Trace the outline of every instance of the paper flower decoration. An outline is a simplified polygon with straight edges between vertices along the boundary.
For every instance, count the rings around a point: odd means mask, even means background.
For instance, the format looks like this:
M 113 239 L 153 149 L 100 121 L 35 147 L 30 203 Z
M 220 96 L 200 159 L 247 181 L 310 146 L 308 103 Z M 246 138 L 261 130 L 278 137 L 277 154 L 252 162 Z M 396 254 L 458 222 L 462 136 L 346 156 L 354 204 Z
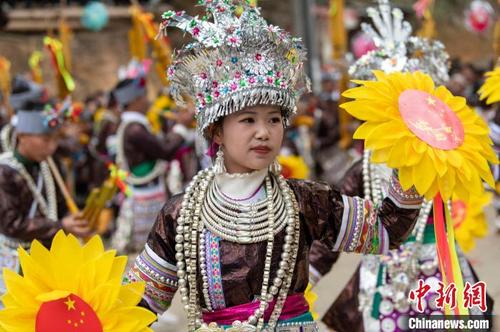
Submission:
M 465 19 L 466 27 L 472 31 L 478 33 L 483 33 L 492 25 L 494 18 L 495 12 L 493 8 L 487 1 L 481 0 L 475 0 L 470 3 L 470 7 L 465 13 Z
M 293 155 L 287 156 L 281 155 L 277 157 L 278 162 L 282 165 L 282 175 L 286 178 L 303 179 L 307 179 L 309 175 L 309 169 L 307 165 L 302 157 Z
M 486 104 L 492 104 L 500 101 L 500 67 L 496 67 L 493 71 L 488 72 L 485 74 L 486 78 L 484 83 L 478 92 L 480 95 L 480 99 L 482 100 L 486 99 Z
M 351 115 L 366 122 L 361 125 L 354 134 L 354 139 L 365 139 L 365 146 L 373 151 L 372 162 L 385 163 L 390 167 L 399 169 L 399 179 L 403 188 L 407 190 L 414 185 L 417 191 L 431 201 L 439 192 L 444 200 L 448 200 L 454 192 L 460 199 L 468 200 L 469 193 L 479 195 L 483 192 L 481 178 L 493 187 L 494 181 L 487 161 L 494 163 L 498 162 L 488 135 L 489 129 L 482 119 L 467 106 L 465 98 L 454 96 L 443 86 L 436 88 L 430 76 L 420 72 L 384 74 L 380 71 L 374 71 L 376 81 L 353 81 L 361 86 L 346 91 L 343 95 L 354 100 L 340 105 Z
M 484 211 L 485 207 L 491 203 L 492 197 L 492 193 L 484 191 L 482 195 L 478 196 L 471 196 L 471 197 L 468 203 L 458 199 L 452 199 L 452 214 L 453 224 L 455 231 L 455 238 L 461 248 L 465 253 L 471 250 L 475 247 L 475 239 L 485 237 L 488 231 L 488 225 Z
M 66 331 L 105 332 L 143 332 L 152 331 L 148 326 L 156 319 L 156 315 L 146 309 L 136 306 L 141 298 L 145 287 L 143 283 L 122 284 L 122 276 L 128 259 L 124 256 L 115 257 L 115 251 L 104 251 L 103 243 L 98 236 L 94 236 L 83 248 L 73 235 L 66 236 L 62 230 L 54 237 L 50 252 L 36 240 L 31 244 L 30 255 L 20 247 L 18 250 L 23 276 L 4 268 L 4 276 L 7 292 L 2 299 L 5 307 L 0 313 L 0 330 L 12 332 L 25 332 L 29 331 L 42 332 Z
M 372 38 L 367 34 L 363 32 L 360 32 L 353 37 L 351 44 L 351 48 L 356 59 L 360 58 L 367 53 L 376 49 L 376 46 Z
M 484 121 L 466 105 L 465 98 L 454 96 L 443 86 L 436 88 L 430 76 L 420 72 L 384 74 L 380 71 L 374 71 L 376 81 L 353 81 L 361 86 L 346 91 L 343 95 L 354 100 L 340 105 L 351 115 L 365 121 L 354 134 L 354 138 L 365 140 L 365 147 L 373 151 L 372 162 L 386 163 L 389 167 L 399 169 L 399 180 L 403 189 L 407 190 L 414 186 L 419 193 L 429 200 L 433 199 L 434 217 L 434 226 L 439 266 L 446 284 L 455 284 L 460 295 L 463 290 L 463 280 L 456 250 L 452 218 L 449 210 L 443 202 L 448 200 L 454 195 L 468 203 L 470 196 L 479 195 L 483 192 L 482 179 L 493 187 L 494 180 L 487 162 L 499 163 L 492 147 L 492 142 L 488 136 L 488 128 Z M 460 297 L 455 308 L 445 307 L 446 314 L 450 314 L 452 309 L 456 315 L 467 315 L 468 311 Z

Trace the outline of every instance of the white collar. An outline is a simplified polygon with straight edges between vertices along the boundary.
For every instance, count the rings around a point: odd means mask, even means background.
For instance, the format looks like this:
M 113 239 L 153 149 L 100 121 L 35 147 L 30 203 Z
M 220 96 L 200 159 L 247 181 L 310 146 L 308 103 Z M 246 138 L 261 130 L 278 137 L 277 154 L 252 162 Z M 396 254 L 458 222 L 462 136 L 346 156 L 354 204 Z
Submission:
M 149 122 L 147 118 L 144 114 L 134 111 L 126 111 L 121 114 L 121 120 L 124 122 L 138 122 L 146 126 L 149 126 Z
M 268 168 L 248 173 L 236 173 L 232 174 L 226 173 L 216 175 L 215 180 L 217 185 L 224 195 L 236 200 L 246 199 L 248 198 L 257 192 L 263 183 L 265 178 L 268 173 Z

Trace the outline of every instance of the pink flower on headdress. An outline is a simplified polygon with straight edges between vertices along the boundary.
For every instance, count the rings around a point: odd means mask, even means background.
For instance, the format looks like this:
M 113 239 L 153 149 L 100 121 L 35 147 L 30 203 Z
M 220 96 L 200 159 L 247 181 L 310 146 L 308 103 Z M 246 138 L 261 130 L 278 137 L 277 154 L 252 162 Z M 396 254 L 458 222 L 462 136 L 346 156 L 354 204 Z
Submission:
M 216 65 L 220 67 L 220 65 L 221 67 L 223 63 L 221 59 L 219 59 L 216 61 Z
M 277 71 L 279 72 L 276 72 L 276 77 L 281 77 L 281 72 Z
M 236 72 L 235 74 L 235 78 L 238 79 L 241 77 L 241 73 L 240 72 Z
M 256 80 L 254 76 L 251 76 L 251 78 L 250 76 L 248 80 L 250 84 L 251 82 L 252 84 L 256 82 Z
M 198 36 L 200 32 L 200 29 L 198 27 L 194 27 L 192 31 L 193 36 Z
M 183 16 L 185 13 L 185 11 L 177 11 L 176 14 L 176 16 Z
M 175 68 L 172 66 L 168 68 L 167 73 L 169 77 L 172 77 L 173 76 L 175 72 Z
M 212 87 L 215 88 L 219 87 L 218 86 L 218 82 L 217 81 L 213 81 L 212 83 Z
M 217 98 L 220 96 L 220 92 L 217 90 L 215 90 L 214 93 L 214 97 Z
M 205 80 L 206 78 L 207 80 L 207 74 L 203 72 L 203 73 L 200 74 L 200 77 Z
M 271 77 L 267 77 L 267 83 L 272 84 L 273 82 L 273 78 Z
M 239 43 L 239 39 L 235 36 L 231 36 L 230 38 L 229 36 L 229 41 L 231 44 L 236 45 Z
M 255 58 L 257 61 L 261 61 L 262 59 L 262 55 L 259 53 L 258 52 L 255 56 Z
M 232 83 L 231 83 L 230 87 L 232 91 L 233 91 L 237 90 L 238 86 L 239 85 L 235 82 L 234 82 Z

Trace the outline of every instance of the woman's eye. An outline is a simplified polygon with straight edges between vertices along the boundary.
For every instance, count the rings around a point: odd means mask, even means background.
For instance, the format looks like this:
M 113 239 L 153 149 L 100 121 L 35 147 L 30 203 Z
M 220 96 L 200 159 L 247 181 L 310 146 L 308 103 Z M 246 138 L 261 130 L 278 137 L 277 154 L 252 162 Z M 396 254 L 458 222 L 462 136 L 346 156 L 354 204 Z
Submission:
M 246 123 L 253 123 L 254 121 L 254 119 L 252 118 L 247 118 L 243 119 L 239 122 Z
M 274 117 L 271 119 L 271 123 L 275 123 L 273 124 L 279 123 L 281 122 L 281 118 L 279 117 Z

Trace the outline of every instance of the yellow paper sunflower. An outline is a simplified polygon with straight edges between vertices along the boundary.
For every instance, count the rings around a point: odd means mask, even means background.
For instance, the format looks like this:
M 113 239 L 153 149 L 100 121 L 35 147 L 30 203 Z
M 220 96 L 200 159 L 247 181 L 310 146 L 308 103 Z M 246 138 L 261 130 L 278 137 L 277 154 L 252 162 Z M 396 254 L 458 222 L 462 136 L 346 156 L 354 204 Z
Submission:
M 54 238 L 50 251 L 34 240 L 29 254 L 20 247 L 18 250 L 23 276 L 5 268 L 3 274 L 7 292 L 2 299 L 5 308 L 0 311 L 0 329 L 10 332 L 57 332 L 61 331 L 90 332 L 141 332 L 152 331 L 148 326 L 156 319 L 156 315 L 145 309 L 137 306 L 142 296 L 145 287 L 143 283 L 122 284 L 122 276 L 128 259 L 124 256 L 116 257 L 114 250 L 105 251 L 101 239 L 96 235 L 82 247 L 77 239 L 72 235 L 66 236 L 63 231 L 59 231 Z
M 455 238 L 463 251 L 467 252 L 471 250 L 475 247 L 475 239 L 485 237 L 488 231 L 488 223 L 483 209 L 491 202 L 493 194 L 489 192 L 484 191 L 482 195 L 478 196 L 471 196 L 469 201 L 465 202 L 459 199 L 452 199 L 452 215 L 455 234 Z
M 486 79 L 484 83 L 478 92 L 480 95 L 480 100 L 486 99 L 486 104 L 492 104 L 500 101 L 500 67 L 497 67 L 492 71 L 485 73 Z
M 487 161 L 497 164 L 497 158 L 492 148 L 492 142 L 488 136 L 489 129 L 484 121 L 466 105 L 465 98 L 453 96 L 443 85 L 436 88 L 430 76 L 419 72 L 386 74 L 380 71 L 374 71 L 376 81 L 353 81 L 361 86 L 347 90 L 343 95 L 354 100 L 340 105 L 349 113 L 355 117 L 365 121 L 354 134 L 354 139 L 365 139 L 365 147 L 373 151 L 372 162 L 385 163 L 390 167 L 399 169 L 399 177 L 402 187 L 407 191 L 413 184 L 419 193 L 431 201 L 439 191 L 444 200 L 450 199 L 454 192 L 460 199 L 468 200 L 469 193 L 479 195 L 482 191 L 481 178 L 493 187 L 494 181 Z
M 303 158 L 301 156 L 291 155 L 287 156 L 281 155 L 277 157 L 278 162 L 282 165 L 282 175 L 286 178 L 303 179 L 307 179 L 309 175 L 309 169 Z

